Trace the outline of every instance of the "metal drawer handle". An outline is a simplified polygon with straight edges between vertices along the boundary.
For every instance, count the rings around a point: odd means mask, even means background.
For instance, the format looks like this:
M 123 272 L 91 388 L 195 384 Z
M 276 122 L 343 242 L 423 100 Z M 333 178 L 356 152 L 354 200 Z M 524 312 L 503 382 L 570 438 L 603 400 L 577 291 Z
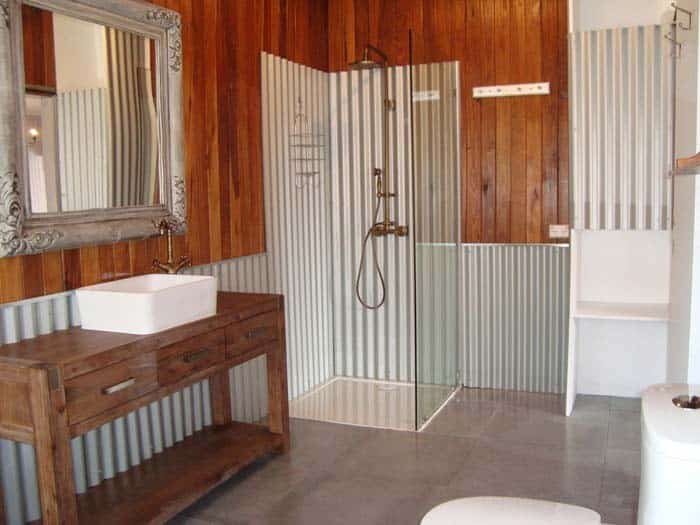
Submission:
M 206 357 L 210 350 L 209 348 L 204 348 L 204 349 L 186 354 L 183 359 L 185 363 L 193 363 L 198 361 Z
M 124 381 L 109 387 L 104 388 L 101 392 L 105 395 L 112 395 L 118 392 L 126 389 L 132 386 L 136 383 L 136 379 L 132 377 Z
M 252 339 L 257 338 L 263 336 L 267 333 L 268 327 L 258 327 L 247 332 L 247 337 L 248 339 Z

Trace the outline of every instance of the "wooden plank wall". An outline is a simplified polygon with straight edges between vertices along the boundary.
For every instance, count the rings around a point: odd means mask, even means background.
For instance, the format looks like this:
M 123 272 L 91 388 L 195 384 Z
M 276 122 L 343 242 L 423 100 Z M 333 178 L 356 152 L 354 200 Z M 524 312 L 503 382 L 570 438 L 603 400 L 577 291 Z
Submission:
M 255 2 L 239 0 L 155 0 L 158 4 L 180 11 L 183 23 L 184 66 L 183 70 L 189 234 L 176 242 L 176 254 L 190 254 L 195 265 L 265 251 L 262 176 L 260 74 L 260 51 L 264 50 L 321 69 L 327 69 L 327 5 L 325 0 L 259 0 Z M 0 303 L 57 292 L 112 279 L 150 272 L 153 257 L 165 257 L 164 241 L 154 238 L 142 241 L 121 242 L 29 256 L 0 259 Z
M 569 224 L 568 188 L 567 25 L 567 0 L 329 0 L 329 66 L 331 71 L 346 70 L 346 63 L 357 58 L 368 41 L 388 53 L 392 65 L 409 64 L 409 29 L 413 32 L 414 63 L 459 60 L 461 65 L 462 197 L 462 236 L 464 242 L 533 243 L 549 242 L 548 224 Z M 551 96 L 476 100 L 471 97 L 472 86 L 543 81 L 551 82 Z

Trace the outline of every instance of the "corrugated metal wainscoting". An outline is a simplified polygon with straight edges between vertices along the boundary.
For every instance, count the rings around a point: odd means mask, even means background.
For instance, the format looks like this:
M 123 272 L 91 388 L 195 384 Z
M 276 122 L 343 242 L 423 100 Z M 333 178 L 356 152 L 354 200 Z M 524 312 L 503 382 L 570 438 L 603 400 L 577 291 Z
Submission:
M 575 229 L 665 230 L 671 228 L 671 184 L 667 174 L 672 167 L 673 115 L 674 94 L 673 87 L 672 45 L 663 35 L 670 31 L 670 26 L 646 26 L 574 33 L 570 35 L 570 85 L 572 146 L 572 186 L 574 209 L 573 225 Z
M 565 391 L 569 301 L 569 263 L 570 251 L 568 246 L 536 245 L 463 245 L 463 307 L 465 386 L 541 392 L 561 393 Z
M 286 295 L 287 348 L 290 398 L 294 398 L 323 383 L 333 376 L 332 306 L 330 291 L 330 179 L 328 165 L 328 74 L 262 52 L 262 90 L 265 217 L 270 291 Z
M 211 424 L 210 394 L 208 381 L 204 380 L 72 440 L 71 444 L 76 485 L 78 493 L 136 465 Z M 0 306 L 0 343 L 7 344 L 80 325 L 79 313 L 73 293 L 68 292 Z M 0 471 L 7 524 L 21 524 L 40 519 L 35 456 L 33 446 L 0 439 Z M 261 419 L 266 413 L 267 400 L 266 383 L 266 365 L 263 356 L 231 370 L 233 411 L 235 419 L 249 422 Z M 264 292 L 268 287 L 266 256 L 262 254 L 189 269 L 190 273 L 218 276 L 220 290 L 227 290 Z

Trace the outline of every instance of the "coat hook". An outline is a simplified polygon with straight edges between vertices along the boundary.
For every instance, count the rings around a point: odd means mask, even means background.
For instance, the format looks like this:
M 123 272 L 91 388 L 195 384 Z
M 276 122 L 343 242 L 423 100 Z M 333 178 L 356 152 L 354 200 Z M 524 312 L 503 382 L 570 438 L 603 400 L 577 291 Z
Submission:
M 674 49 L 671 54 L 671 57 L 677 59 L 681 58 L 682 43 L 678 42 L 673 36 L 671 32 L 664 34 L 664 38 L 671 42 L 674 47 Z
M 692 12 L 681 7 L 676 4 L 676 2 L 672 2 L 671 6 L 674 10 L 673 24 L 674 23 L 680 28 L 684 30 L 690 30 L 692 27 Z M 685 26 L 682 22 L 678 21 L 678 14 L 679 12 L 687 16 L 688 22 Z

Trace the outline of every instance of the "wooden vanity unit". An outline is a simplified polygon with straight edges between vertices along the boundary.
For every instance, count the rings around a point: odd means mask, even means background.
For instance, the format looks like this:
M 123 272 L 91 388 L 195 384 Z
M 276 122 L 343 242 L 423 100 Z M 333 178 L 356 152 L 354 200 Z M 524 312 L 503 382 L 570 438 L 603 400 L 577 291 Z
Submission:
M 219 293 L 217 315 L 148 336 L 91 331 L 75 328 L 0 347 L 0 437 L 16 441 L 35 444 L 43 523 L 135 524 L 164 522 L 195 501 L 202 495 L 260 457 L 289 449 L 289 433 L 283 297 L 275 295 Z M 213 426 L 208 427 L 139 465 L 76 496 L 69 440 L 207 377 L 210 382 Z M 228 369 L 264 354 L 267 356 L 267 372 L 269 407 L 268 426 L 232 422 Z

